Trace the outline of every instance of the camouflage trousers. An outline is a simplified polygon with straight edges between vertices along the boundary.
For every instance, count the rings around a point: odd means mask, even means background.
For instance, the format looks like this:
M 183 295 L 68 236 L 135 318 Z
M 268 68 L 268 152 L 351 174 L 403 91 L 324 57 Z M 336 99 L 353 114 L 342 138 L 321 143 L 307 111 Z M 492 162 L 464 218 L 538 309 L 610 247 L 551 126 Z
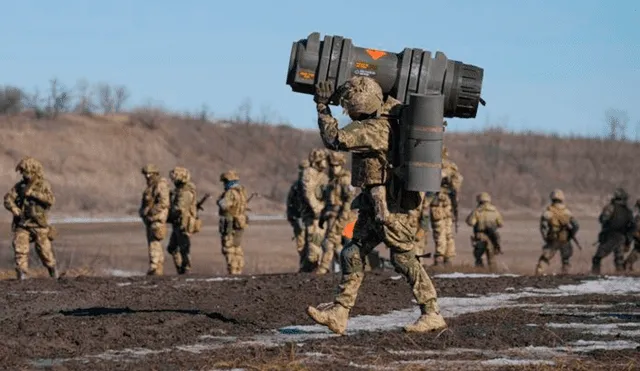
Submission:
M 416 236 L 415 253 L 418 256 L 423 255 L 426 253 L 428 246 L 428 231 L 423 228 L 420 228 L 420 229 Z
M 331 270 L 332 263 L 334 262 L 335 257 L 340 255 L 343 247 L 342 242 L 342 232 L 348 222 L 348 220 L 336 218 L 324 222 L 326 223 L 325 227 L 328 227 L 325 232 L 325 236 L 322 245 L 323 253 L 317 270 L 321 273 L 325 273 Z
M 190 235 L 184 231 L 182 231 L 179 225 L 172 225 L 172 231 L 167 249 L 169 253 L 172 256 L 175 267 L 178 274 L 185 274 L 191 269 L 190 252 L 190 248 L 191 244 L 190 239 Z
M 435 245 L 434 264 L 438 264 L 442 259 L 446 263 L 456 256 L 455 244 L 453 232 L 453 217 L 444 217 L 444 218 L 437 220 L 432 219 L 432 223 L 433 237 Z
M 148 274 L 153 275 L 162 275 L 164 266 L 164 254 L 162 242 L 166 237 L 167 231 L 166 223 L 158 222 L 154 222 L 152 223 L 145 223 L 146 234 L 149 260 L 149 267 Z
M 321 257 L 323 252 L 322 247 L 323 239 L 324 241 L 325 230 L 319 227 L 319 219 L 310 219 L 306 218 L 304 221 L 305 227 L 304 236 L 305 234 L 305 242 L 302 263 L 300 268 L 300 272 L 312 272 L 316 270 L 320 263 Z
M 364 278 L 364 265 L 365 257 L 377 247 L 380 243 L 384 243 L 390 250 L 390 259 L 396 271 L 404 276 L 411 287 L 415 299 L 423 312 L 437 309 L 437 296 L 435 288 L 427 273 L 415 255 L 415 238 L 418 228 L 418 216 L 404 213 L 389 213 L 384 225 L 375 221 L 375 212 L 373 208 L 361 208 L 354 229 L 353 239 L 343 248 L 340 258 L 342 277 L 334 301 L 350 310 L 355 304 L 359 289 Z
M 14 252 L 15 265 L 17 273 L 28 273 L 29 263 L 29 253 L 30 243 L 34 242 L 36 251 L 40 260 L 45 267 L 50 270 L 56 268 L 56 261 L 55 257 L 49 236 L 49 228 L 33 227 L 15 227 L 12 245 Z
M 592 259 L 592 273 L 596 274 L 600 274 L 600 270 L 601 260 L 603 259 L 613 252 L 614 256 L 614 263 L 616 271 L 623 271 L 625 259 L 624 256 L 624 249 L 626 241 L 626 236 L 619 233 L 612 233 L 606 236 L 606 240 L 599 244 L 596 252 Z
M 299 259 L 299 263 L 301 266 L 304 257 L 305 237 L 305 232 L 295 220 L 291 224 L 293 231 L 293 240 L 295 241 L 296 249 L 298 253 Z
M 486 256 L 487 266 L 491 269 L 495 268 L 494 267 L 495 248 L 488 237 L 484 235 L 471 236 L 471 240 L 473 248 L 473 253 L 475 260 L 475 267 L 484 267 L 483 257 Z
M 553 258 L 557 252 L 560 252 L 562 267 L 562 272 L 567 274 L 570 267 L 570 259 L 573 254 L 573 247 L 571 242 L 559 241 L 553 241 L 546 243 L 543 247 L 543 251 L 538 261 L 536 268 L 536 274 L 542 274 L 544 270 L 543 264 L 548 266 Z
M 624 261 L 624 266 L 625 270 L 629 271 L 633 271 L 633 266 L 635 262 L 639 259 L 640 259 L 640 241 L 636 239 L 636 240 L 633 241 L 633 248 L 629 253 Z
M 245 264 L 244 257 L 244 253 L 242 247 L 242 238 L 244 233 L 244 229 L 232 229 L 232 230 L 221 235 L 222 254 L 223 254 L 226 260 L 228 273 L 232 275 L 238 275 L 242 273 Z

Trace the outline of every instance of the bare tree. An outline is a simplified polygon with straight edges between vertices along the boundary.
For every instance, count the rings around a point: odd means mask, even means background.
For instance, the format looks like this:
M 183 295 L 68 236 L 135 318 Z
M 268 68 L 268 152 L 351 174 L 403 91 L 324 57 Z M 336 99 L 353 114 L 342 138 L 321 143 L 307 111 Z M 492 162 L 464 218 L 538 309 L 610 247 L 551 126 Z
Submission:
M 97 107 L 97 106 L 94 100 L 94 92 L 90 88 L 90 84 L 84 79 L 80 79 L 76 84 L 77 100 L 76 105 L 74 109 L 75 112 L 85 115 L 91 115 Z
M 71 91 L 59 82 L 57 78 L 50 79 L 49 95 L 47 99 L 47 105 L 46 110 L 50 117 L 55 118 L 57 117 L 59 113 L 68 112 L 71 99 Z
M 14 114 L 18 113 L 22 111 L 24 107 L 24 100 L 25 96 L 24 92 L 20 89 L 16 87 L 10 86 L 5 86 L 0 89 L 0 114 Z
M 99 83 L 96 88 L 98 96 L 99 105 L 102 110 L 103 114 L 108 114 L 114 112 L 115 102 L 115 95 L 110 85 L 105 83 Z
M 121 85 L 115 87 L 114 92 L 113 108 L 116 113 L 122 112 L 121 111 L 123 106 L 130 96 L 130 94 L 128 90 L 125 86 Z
M 629 117 L 627 111 L 619 109 L 609 108 L 605 113 L 605 119 L 607 127 L 609 139 L 614 140 L 626 140 L 627 129 L 629 120 Z

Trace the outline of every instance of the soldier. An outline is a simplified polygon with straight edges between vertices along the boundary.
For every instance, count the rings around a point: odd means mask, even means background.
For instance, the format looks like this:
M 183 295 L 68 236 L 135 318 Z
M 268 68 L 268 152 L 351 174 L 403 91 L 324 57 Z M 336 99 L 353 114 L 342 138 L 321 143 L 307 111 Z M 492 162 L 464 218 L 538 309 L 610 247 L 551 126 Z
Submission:
M 239 177 L 235 170 L 230 170 L 220 175 L 220 180 L 224 186 L 224 191 L 219 198 L 217 202 L 219 209 L 219 230 L 221 237 L 222 252 L 226 260 L 228 273 L 232 275 L 237 275 L 241 274 L 245 264 L 242 246 L 242 238 L 244 231 L 248 224 L 247 208 L 248 198 L 245 187 L 239 183 Z
M 301 203 L 302 199 L 301 188 L 302 175 L 305 168 L 309 167 L 309 163 L 307 160 L 303 160 L 298 167 L 298 178 L 292 184 L 287 195 L 287 219 L 293 230 L 293 238 L 296 242 L 296 246 L 299 257 L 300 268 L 302 265 L 304 254 L 304 248 L 305 242 L 304 225 L 301 216 Z
M 633 230 L 633 213 L 627 204 L 628 200 L 628 193 L 622 188 L 617 188 L 614 192 L 613 196 L 609 204 L 604 207 L 599 217 L 599 221 L 601 225 L 601 231 L 598 236 L 598 248 L 592 260 L 592 274 L 600 274 L 600 270 L 601 260 L 613 252 L 615 268 L 618 272 L 624 270 L 624 248 Z
M 172 225 L 172 231 L 167 250 L 172 256 L 176 270 L 178 274 L 186 274 L 191 268 L 190 255 L 191 235 L 199 232 L 201 227 L 201 223 L 197 216 L 196 195 L 196 186 L 191 182 L 189 171 L 183 167 L 176 167 L 170 171 L 170 178 L 175 187 L 171 195 L 171 201 L 169 215 L 169 220 Z
M 431 224 L 435 244 L 434 265 L 438 265 L 442 261 L 445 266 L 450 265 L 451 261 L 456 255 L 454 238 L 453 233 L 454 225 L 457 231 L 458 215 L 458 195 L 463 179 L 456 164 L 448 159 L 448 149 L 443 145 L 442 150 L 442 173 L 441 190 L 436 197 L 433 197 L 430 206 L 430 214 Z
M 392 117 L 398 117 L 402 103 L 390 96 L 385 99 L 379 84 L 370 77 L 354 76 L 340 88 L 340 103 L 353 121 L 341 130 L 338 126 L 338 121 L 332 115 L 328 105 L 334 93 L 331 82 L 319 82 L 314 97 L 318 114 L 318 124 L 323 142 L 328 149 L 352 152 L 352 185 L 363 190 L 354 200 L 359 211 L 351 242 L 342 249 L 341 264 L 342 277 L 333 302 L 307 308 L 308 315 L 317 323 L 326 326 L 335 333 L 344 334 L 346 330 L 349 314 L 354 305 L 364 277 L 363 259 L 382 242 L 390 249 L 390 258 L 395 269 L 405 277 L 412 288 L 413 294 L 422 314 L 415 323 L 404 327 L 404 331 L 417 332 L 433 331 L 447 326 L 440 313 L 435 289 L 426 271 L 415 256 L 415 235 L 418 230 L 418 220 L 424 193 L 405 191 L 398 173 L 385 171 L 393 155 L 391 129 L 397 123 Z M 382 188 L 387 199 L 379 199 L 380 194 L 371 189 Z M 382 211 L 380 205 L 386 205 Z
M 142 168 L 141 172 L 145 176 L 146 180 L 147 186 L 142 195 L 141 205 L 139 210 L 139 214 L 145 226 L 149 257 L 149 269 L 146 275 L 162 275 L 164 264 L 164 253 L 162 243 L 167 234 L 167 228 L 166 224 L 169 213 L 170 199 L 170 188 L 166 179 L 160 176 L 160 171 L 154 164 L 148 164 Z
M 562 273 L 568 273 L 570 265 L 570 259 L 573 254 L 573 247 L 571 241 L 577 235 L 579 228 L 579 224 L 565 204 L 565 197 L 562 190 L 556 189 L 550 193 L 551 204 L 547 206 L 540 219 L 540 232 L 545 243 L 543 247 L 543 251 L 536 266 L 536 275 L 542 274 L 544 270 L 543 263 L 549 266 L 551 258 L 559 251 L 561 256 L 562 266 Z
M 342 241 L 342 232 L 350 219 L 351 203 L 353 199 L 353 192 L 351 189 L 351 172 L 344 168 L 346 163 L 346 159 L 343 153 L 332 151 L 329 155 L 329 183 L 325 189 L 324 196 L 325 206 L 323 210 L 319 226 L 325 229 L 326 232 L 322 246 L 323 248 L 323 253 L 320 264 L 316 271 L 317 274 L 324 274 L 329 271 L 334 260 L 335 255 L 339 256 L 343 248 Z
M 305 252 L 301 272 L 312 272 L 318 267 L 322 253 L 322 244 L 325 232 L 319 225 L 319 221 L 324 205 L 323 196 L 324 188 L 328 182 L 328 177 L 324 172 L 327 167 L 327 152 L 323 149 L 313 149 L 309 155 L 309 167 L 304 169 L 301 182 L 303 199 L 301 211 L 303 221 L 305 228 Z
M 51 244 L 55 236 L 55 228 L 49 224 L 47 214 L 56 201 L 50 184 L 44 177 L 43 165 L 37 160 L 31 157 L 23 157 L 14 169 L 22 174 L 22 179 L 14 185 L 4 197 L 4 207 L 13 214 L 12 228 L 13 236 L 12 246 L 14 250 L 17 278 L 23 280 L 27 278 L 29 259 L 29 246 L 31 242 L 35 242 L 35 248 L 42 263 L 47 269 L 51 278 L 58 278 L 55 256 Z
M 429 228 L 430 202 L 426 202 L 429 198 L 425 197 L 421 208 L 419 220 L 419 228 L 418 232 L 416 236 L 416 256 L 420 257 L 425 254 L 428 246 L 428 234 Z
M 626 258 L 624 262 L 624 266 L 625 270 L 629 271 L 633 271 L 633 264 L 639 259 L 640 255 L 640 199 L 637 199 L 635 205 L 636 213 L 633 220 L 633 230 L 632 232 L 633 248 Z M 630 243 L 624 247 L 627 251 L 631 249 Z
M 471 239 L 475 260 L 475 267 L 484 267 L 482 258 L 485 253 L 488 267 L 493 271 L 494 265 L 494 255 L 501 253 L 500 244 L 500 236 L 498 231 L 503 225 L 503 220 L 502 216 L 495 206 L 491 204 L 491 198 L 488 193 L 482 192 L 477 195 L 477 207 L 467 217 L 465 221 L 467 225 L 473 228 L 473 232 Z

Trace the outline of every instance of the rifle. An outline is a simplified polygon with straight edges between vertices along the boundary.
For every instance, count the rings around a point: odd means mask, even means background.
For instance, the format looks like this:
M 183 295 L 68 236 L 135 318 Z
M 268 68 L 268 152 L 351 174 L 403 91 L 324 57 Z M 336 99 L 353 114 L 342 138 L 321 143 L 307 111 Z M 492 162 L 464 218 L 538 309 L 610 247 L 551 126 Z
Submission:
M 247 204 L 248 205 L 251 200 L 256 196 L 260 196 L 260 194 L 256 192 L 253 192 L 249 197 L 246 202 Z M 247 207 L 246 211 L 253 211 L 248 207 Z
M 453 189 L 449 194 L 452 206 L 453 218 L 455 227 L 455 231 L 457 234 L 458 230 L 459 223 L 458 212 L 458 205 L 457 192 Z
M 206 193 L 196 204 L 197 210 L 204 211 L 203 206 L 204 203 L 211 197 L 210 193 Z
M 571 238 L 572 241 L 575 242 L 576 246 L 582 251 L 583 249 L 579 242 L 578 241 L 575 237 L 575 236 L 572 235 Z

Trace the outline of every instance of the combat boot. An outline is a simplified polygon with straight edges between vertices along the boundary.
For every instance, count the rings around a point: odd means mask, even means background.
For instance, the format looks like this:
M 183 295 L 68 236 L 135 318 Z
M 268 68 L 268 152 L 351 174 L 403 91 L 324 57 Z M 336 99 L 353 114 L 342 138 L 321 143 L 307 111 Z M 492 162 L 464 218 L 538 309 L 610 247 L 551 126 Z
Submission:
M 329 272 L 330 271 L 326 268 L 321 266 L 322 267 L 317 268 L 315 272 L 318 275 L 323 275 Z
M 25 280 L 28 278 L 27 273 L 21 270 L 16 270 L 17 275 L 17 279 L 20 280 Z
M 59 275 L 56 267 L 47 267 L 48 271 L 51 278 L 58 279 L 59 277 Z
M 437 303 L 434 299 L 430 305 L 421 305 L 421 315 L 413 324 L 405 326 L 403 328 L 405 332 L 429 332 L 438 330 L 446 328 L 447 324 L 442 316 L 439 312 L 439 308 Z
M 452 264 L 450 258 L 446 257 L 443 260 L 443 265 L 446 267 L 451 267 Z
M 536 265 L 535 274 L 537 276 L 542 275 L 544 271 L 544 268 L 541 261 Z
M 561 268 L 561 273 L 563 274 L 567 274 L 569 273 L 570 265 L 568 264 L 563 264 Z
M 337 334 L 344 335 L 346 331 L 348 320 L 350 310 L 338 303 L 322 303 L 316 308 L 309 306 L 307 309 L 307 314 L 317 323 L 328 327 L 332 331 Z

